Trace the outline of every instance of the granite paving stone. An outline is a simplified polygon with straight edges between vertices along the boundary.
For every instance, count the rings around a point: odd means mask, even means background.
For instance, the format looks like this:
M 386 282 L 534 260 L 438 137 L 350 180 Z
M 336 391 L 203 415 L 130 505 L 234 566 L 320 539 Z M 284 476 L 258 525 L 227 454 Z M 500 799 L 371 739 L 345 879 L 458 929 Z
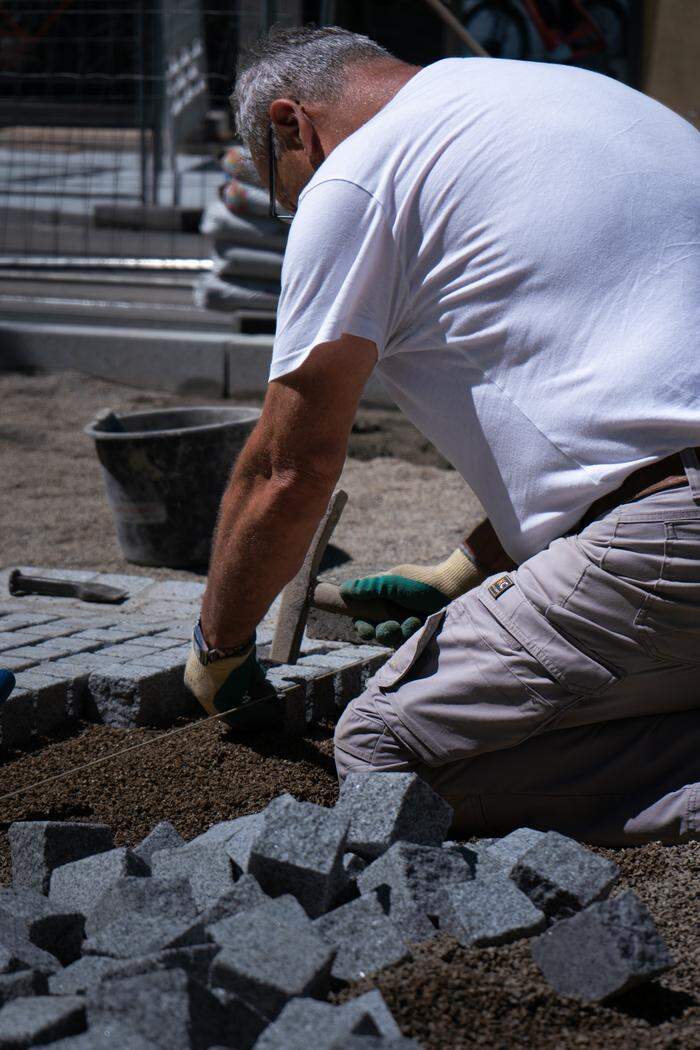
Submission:
M 162 849 L 174 849 L 184 845 L 185 841 L 169 821 L 161 821 L 152 830 L 134 849 L 134 853 L 150 866 L 150 860 L 153 854 Z
M 48 994 L 49 987 L 46 973 L 39 970 L 25 969 L 10 973 L 0 974 L 0 1007 L 11 1000 L 16 998 Z
M 48 894 L 52 870 L 68 863 L 111 850 L 114 844 L 112 831 L 107 825 L 90 823 L 53 821 L 13 822 L 8 831 L 12 862 L 12 884 L 14 888 L 33 889 L 40 893 Z
M 520 858 L 533 846 L 541 842 L 545 836 L 545 832 L 524 827 L 515 830 L 502 838 L 491 841 L 485 848 L 479 848 L 479 855 L 496 862 L 505 875 L 510 875 Z
M 445 904 L 445 887 L 450 884 L 468 881 L 473 878 L 473 868 L 461 855 L 441 848 L 401 842 L 396 842 L 357 876 L 357 883 L 362 895 L 376 890 L 384 909 L 409 940 L 419 940 L 435 935 L 437 922 Z
M 330 975 L 337 980 L 346 981 L 358 980 L 394 963 L 401 961 L 410 955 L 408 944 L 402 932 L 384 912 L 376 894 L 367 894 L 329 912 L 313 922 L 313 927 L 321 937 L 337 950 Z
M 227 934 L 233 946 L 223 948 L 212 963 L 211 982 L 238 995 L 271 1020 L 275 1018 L 289 999 L 298 996 L 324 997 L 328 989 L 331 967 L 335 951 L 298 917 L 292 922 L 280 921 L 275 909 L 266 905 L 227 920 Z
M 445 890 L 446 903 L 440 915 L 440 930 L 451 934 L 466 947 L 480 947 L 503 944 L 536 934 L 544 929 L 547 923 L 544 913 L 534 906 L 528 897 L 518 889 L 506 875 L 495 875 L 488 878 L 450 885 Z
M 358 1016 L 369 1014 L 380 1034 L 386 1038 L 397 1038 L 402 1034 L 397 1023 L 385 1001 L 379 989 L 373 989 L 342 1004 L 341 1009 L 353 1015 Z
M 21 1048 L 46 1043 L 84 1031 L 86 1026 L 85 1003 L 81 997 L 68 996 L 62 997 L 44 996 L 16 997 L 0 1009 L 0 1046 L 8 1048 Z
M 206 927 L 216 924 L 221 920 L 229 918 L 242 911 L 248 911 L 263 905 L 269 899 L 260 887 L 255 878 L 248 874 L 243 874 L 237 881 L 232 889 L 219 898 L 199 915 L 200 920 Z
M 607 894 L 619 877 L 619 868 L 611 860 L 594 854 L 577 842 L 556 832 L 548 832 L 519 858 L 510 875 L 516 885 L 549 917 L 555 919 L 566 917 Z
M 329 1050 L 341 1040 L 340 1046 L 346 1045 L 348 1038 L 354 1034 L 374 1035 L 379 1033 L 369 1013 L 353 1015 L 339 1007 L 309 998 L 295 998 L 286 1004 L 275 1021 L 268 1026 L 255 1044 L 255 1050 L 308 1050 L 312 1047 L 316 1050 Z
M 114 665 L 114 669 L 96 670 L 89 677 L 90 709 L 96 719 L 105 724 L 124 728 L 136 726 L 170 726 L 178 717 L 197 714 L 197 703 L 184 684 L 181 667 L 175 666 L 169 669 L 160 669 L 125 663 Z
M 29 938 L 26 924 L 20 919 L 0 912 L 0 970 L 5 973 L 24 969 L 36 969 L 46 973 L 51 973 L 60 968 L 60 964 L 54 956 L 33 944 Z
M 532 955 L 545 978 L 557 993 L 587 1002 L 606 1001 L 665 972 L 673 965 L 673 961 L 646 908 L 633 891 L 626 890 L 614 898 L 593 904 L 570 918 L 558 922 L 532 942 Z
M 343 857 L 349 820 L 335 811 L 307 802 L 299 802 L 289 795 L 282 795 L 272 801 L 264 812 L 264 822 L 252 845 L 248 869 L 258 880 L 263 890 L 272 896 L 290 892 L 298 899 L 310 916 L 315 917 L 330 909 L 344 882 Z
M 81 913 L 67 910 L 50 902 L 45 896 L 35 890 L 24 889 L 1 888 L 0 893 L 0 915 L 12 916 L 25 924 L 28 936 L 33 944 L 57 957 L 64 966 L 79 957 L 85 930 L 85 920 Z
M 204 986 L 180 969 L 170 969 L 127 978 L 109 979 L 88 991 L 88 1014 L 90 1025 L 111 1020 L 126 1024 L 142 1035 L 152 1047 L 166 1050 L 206 1050 L 213 1044 L 221 1041 L 228 1028 L 224 1009 L 218 1001 Z
M 198 912 L 189 880 L 185 878 L 145 878 L 141 876 L 127 876 L 112 883 L 102 894 L 86 918 L 85 931 L 87 936 L 92 936 L 101 929 L 126 916 L 140 915 L 152 917 L 158 916 L 184 922 L 192 920 Z M 134 850 L 134 856 L 139 856 Z
M 147 865 L 128 848 L 120 847 L 63 865 L 54 869 L 51 875 L 49 897 L 52 902 L 78 911 L 87 916 L 95 907 L 107 889 L 126 876 L 148 876 L 149 872 Z
M 108 974 L 114 972 L 116 964 L 115 959 L 110 957 L 86 955 L 80 958 L 66 967 L 50 975 L 48 982 L 49 990 L 52 995 L 71 995 L 84 993 L 90 988 L 97 985 Z
M 155 954 L 166 950 L 203 944 L 206 940 L 202 923 L 196 919 L 186 920 L 144 913 L 126 914 L 100 929 L 85 941 L 83 949 L 85 955 L 109 956 L 120 959 L 126 959 Z
M 120 1022 L 111 1019 L 106 1022 L 96 1021 L 82 1034 L 65 1038 L 51 1044 L 52 1050 L 113 1050 L 117 1047 L 121 1050 L 153 1050 L 152 1044 L 145 1038 L 128 1026 Z
M 432 846 L 441 846 L 452 820 L 452 808 L 424 781 L 414 773 L 392 772 L 381 773 L 363 772 L 349 772 L 342 785 L 336 811 L 349 819 L 347 846 L 349 850 L 368 858 L 374 858 L 385 852 L 397 840 Z
M 150 865 L 152 875 L 163 878 L 187 878 L 190 884 L 197 908 L 201 910 L 207 908 L 233 889 L 237 878 L 231 860 L 225 849 L 218 845 L 197 845 L 189 844 L 183 847 L 155 851 L 151 856 Z

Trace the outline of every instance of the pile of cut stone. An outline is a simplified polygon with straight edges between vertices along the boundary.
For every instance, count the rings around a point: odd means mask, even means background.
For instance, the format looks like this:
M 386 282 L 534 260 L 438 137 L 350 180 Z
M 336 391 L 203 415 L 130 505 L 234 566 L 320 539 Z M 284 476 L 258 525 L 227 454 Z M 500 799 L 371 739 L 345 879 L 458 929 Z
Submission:
M 127 1050 L 227 1047 L 236 1050 L 332 1050 L 417 1047 L 403 1036 L 377 990 L 338 1006 L 325 1001 L 330 991 L 411 956 L 411 944 L 446 930 L 466 946 L 496 945 L 535 935 L 531 953 L 555 991 L 587 1001 L 603 1001 L 666 970 L 672 961 L 645 907 L 630 890 L 607 899 L 619 873 L 616 865 L 559 834 L 520 829 L 499 840 L 482 840 L 474 847 L 444 841 L 453 815 L 450 807 L 413 773 L 352 773 L 345 782 L 333 810 L 282 795 L 256 814 L 220 823 L 188 843 L 167 823 L 160 824 L 136 848 L 116 848 L 106 825 L 43 821 L 14 823 L 9 829 L 14 883 L 0 895 L 0 1049 L 49 1044 L 64 1049 L 116 1047 Z

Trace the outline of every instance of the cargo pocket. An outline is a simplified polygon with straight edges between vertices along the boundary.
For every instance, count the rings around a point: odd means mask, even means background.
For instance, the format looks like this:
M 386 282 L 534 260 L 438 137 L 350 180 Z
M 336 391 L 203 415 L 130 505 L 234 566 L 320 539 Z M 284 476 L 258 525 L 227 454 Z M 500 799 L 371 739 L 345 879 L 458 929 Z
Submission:
M 637 634 L 648 653 L 657 660 L 671 664 L 700 664 L 700 607 L 649 594 L 645 599 L 635 619 L 634 624 Z
M 598 694 L 615 683 L 618 676 L 560 634 L 545 616 L 526 598 L 512 574 L 486 583 L 479 589 L 478 596 L 480 602 L 502 628 L 525 652 L 537 666 L 528 669 L 535 673 L 522 682 L 531 692 L 535 692 L 541 700 L 555 708 L 566 707 L 577 698 Z
M 377 672 L 372 681 L 372 685 L 377 686 L 383 693 L 396 688 L 407 676 L 425 650 L 431 640 L 440 629 L 445 618 L 446 609 L 442 609 L 428 617 L 422 627 L 415 632 L 395 653 L 391 659 Z

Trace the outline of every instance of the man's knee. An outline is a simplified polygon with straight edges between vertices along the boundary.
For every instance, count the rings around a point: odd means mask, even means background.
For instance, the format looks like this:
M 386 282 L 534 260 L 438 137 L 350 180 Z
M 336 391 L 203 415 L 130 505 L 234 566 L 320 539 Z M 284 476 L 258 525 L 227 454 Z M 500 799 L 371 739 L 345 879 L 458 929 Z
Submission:
M 370 691 L 362 694 L 349 704 L 337 724 L 334 737 L 335 758 L 338 775 L 341 782 L 351 770 L 368 771 L 403 771 L 412 769 L 415 764 L 406 750 L 391 732 L 378 713 Z

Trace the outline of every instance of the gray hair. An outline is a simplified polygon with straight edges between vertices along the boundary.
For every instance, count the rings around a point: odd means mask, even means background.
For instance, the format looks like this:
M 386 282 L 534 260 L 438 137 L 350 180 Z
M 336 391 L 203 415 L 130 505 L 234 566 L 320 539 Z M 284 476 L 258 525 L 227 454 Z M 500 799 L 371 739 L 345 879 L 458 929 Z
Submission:
M 231 99 L 236 121 L 237 131 L 255 159 L 261 160 L 267 156 L 267 133 L 270 105 L 277 98 L 286 97 L 309 102 L 335 101 L 342 96 L 345 68 L 351 64 L 393 57 L 388 51 L 366 36 L 337 27 L 273 29 L 269 36 L 260 40 L 241 55 L 238 62 L 236 80 Z

